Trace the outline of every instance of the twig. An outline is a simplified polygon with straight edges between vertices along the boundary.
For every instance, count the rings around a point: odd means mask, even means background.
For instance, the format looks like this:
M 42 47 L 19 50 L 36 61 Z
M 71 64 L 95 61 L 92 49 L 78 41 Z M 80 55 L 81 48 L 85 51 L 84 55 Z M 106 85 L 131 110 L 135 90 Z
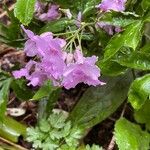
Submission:
M 115 137 L 114 134 L 108 146 L 107 150 L 113 150 L 115 145 Z M 126 109 L 127 104 L 126 102 L 121 113 L 120 118 L 123 117 L 124 114 Z
M 0 136 L 0 140 L 3 141 L 3 142 L 8 144 L 18 149 L 19 150 L 29 150 L 21 146 L 11 142 L 1 137 Z
M 115 139 L 114 134 L 107 149 L 108 150 L 113 150 L 113 149 L 115 145 Z

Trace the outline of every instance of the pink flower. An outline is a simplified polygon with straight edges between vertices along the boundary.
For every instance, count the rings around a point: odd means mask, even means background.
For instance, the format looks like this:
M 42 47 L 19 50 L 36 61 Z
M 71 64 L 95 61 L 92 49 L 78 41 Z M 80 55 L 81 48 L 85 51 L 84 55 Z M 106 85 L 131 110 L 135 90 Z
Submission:
M 36 62 L 32 61 L 29 61 L 24 68 L 21 69 L 17 71 L 13 71 L 13 76 L 17 79 L 22 78 L 20 77 L 24 77 L 28 78 L 29 74 L 30 71 L 32 67 Z
M 82 13 L 80 11 L 77 16 L 77 20 L 75 22 L 76 25 L 79 29 L 81 27 L 82 17 Z
M 101 28 L 105 30 L 109 35 L 113 35 L 116 31 L 117 33 L 122 31 L 120 27 L 118 26 L 114 26 L 106 22 L 100 21 L 102 22 L 98 22 L 97 21 L 96 26 Z
M 59 6 L 57 5 L 50 5 L 50 6 L 47 13 L 44 13 L 39 16 L 39 19 L 42 21 L 49 21 L 56 20 L 60 15 L 58 11 Z
M 48 32 L 44 33 L 39 36 L 34 34 L 32 31 L 28 30 L 27 30 L 22 26 L 23 29 L 26 33 L 28 37 L 29 38 L 25 44 L 25 52 L 29 57 L 37 56 L 38 60 L 36 62 L 34 61 L 30 61 L 25 67 L 18 71 L 14 71 L 13 74 L 16 77 L 14 78 L 19 78 L 24 77 L 29 81 L 28 85 L 32 85 L 34 86 L 43 84 L 45 80 L 49 79 L 51 80 L 56 84 L 58 80 L 61 80 L 64 70 L 64 69 L 66 65 L 63 59 L 63 55 L 62 48 L 66 45 L 66 41 L 62 39 L 58 38 L 53 38 L 52 33 Z
M 46 80 L 50 80 L 52 81 L 54 86 L 63 86 L 67 89 L 75 87 L 77 84 L 82 82 L 89 85 L 102 85 L 106 83 L 104 83 L 98 80 L 99 75 L 100 77 L 100 72 L 99 68 L 95 65 L 97 58 L 96 56 L 88 57 L 84 57 L 80 50 L 78 49 L 75 51 L 74 56 L 72 53 L 68 53 L 68 54 L 62 51 L 62 48 L 66 45 L 66 41 L 62 39 L 53 37 L 51 32 L 47 32 L 40 35 L 40 36 L 36 35 L 31 31 L 26 29 L 22 26 L 23 29 L 29 38 L 25 44 L 25 52 L 27 55 L 32 57 L 35 56 L 35 61 L 29 61 L 24 68 L 21 69 L 17 71 L 14 71 L 13 74 L 16 79 L 23 77 L 24 77 L 30 82 L 26 85 L 39 86 L 41 86 Z
M 45 4 L 40 2 L 40 1 L 37 0 L 35 4 L 35 12 L 37 16 L 44 11 L 46 5 Z
M 106 12 L 111 10 L 119 12 L 122 11 L 126 10 L 125 9 L 125 4 L 127 0 L 102 0 L 102 2 L 98 5 L 96 7 L 101 9 L 101 10 Z
M 29 39 L 26 41 L 24 50 L 27 56 L 32 57 L 36 55 L 40 56 L 41 57 L 42 57 L 48 48 L 48 45 L 47 40 L 52 39 L 53 37 L 51 32 L 47 32 L 43 34 L 42 34 L 39 36 L 34 34 L 32 31 L 28 30 L 25 29 L 24 26 L 21 26 L 24 31 L 27 35 Z
M 47 57 L 47 56 L 50 52 L 51 49 L 58 49 L 56 50 L 61 51 L 61 47 L 62 48 L 65 46 L 66 42 L 64 39 L 57 38 L 53 38 L 52 33 L 50 32 L 46 32 L 42 34 L 39 36 L 40 35 L 35 35 L 32 31 L 28 30 L 26 30 L 22 25 L 22 27 L 24 31 L 27 35 L 29 39 L 26 41 L 24 50 L 27 56 L 32 57 L 36 55 L 40 57 Z
M 77 84 L 82 82 L 86 84 L 95 86 L 97 85 L 101 85 L 106 84 L 98 80 L 98 78 L 100 75 L 100 71 L 98 67 L 95 64 L 97 60 L 97 58 L 96 56 L 88 57 L 83 57 L 83 55 L 79 49 L 77 49 L 74 55 L 75 63 L 70 63 L 66 68 L 64 72 L 63 77 L 62 85 L 67 89 L 74 88 Z

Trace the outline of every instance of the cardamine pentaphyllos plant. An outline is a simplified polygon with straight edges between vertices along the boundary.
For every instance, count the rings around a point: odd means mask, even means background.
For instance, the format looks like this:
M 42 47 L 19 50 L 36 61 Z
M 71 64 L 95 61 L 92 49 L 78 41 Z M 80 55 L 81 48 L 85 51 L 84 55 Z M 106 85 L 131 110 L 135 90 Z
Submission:
M 150 4 L 149 0 L 75 0 L 77 1 L 69 0 L 17 0 L 13 12 L 7 10 L 10 21 L 9 25 L 0 24 L 0 41 L 17 49 L 22 48 L 27 60 L 22 67 L 18 64 L 11 64 L 10 68 L 11 74 L 4 71 L 0 71 L 0 118 L 6 125 L 5 115 L 9 93 L 13 91 L 17 99 L 22 100 L 38 101 L 37 124 L 33 127 L 27 128 L 27 140 L 33 143 L 32 146 L 36 149 L 59 150 L 97 150 L 101 148 L 95 143 L 100 143 L 106 149 L 113 149 L 115 142 L 119 150 L 146 150 L 150 149 L 150 125 L 149 121 L 150 109 L 149 99 L 150 91 L 150 28 L 149 24 L 150 20 Z M 106 118 L 111 121 L 113 120 L 114 127 L 111 127 L 113 133 L 109 133 L 112 137 L 105 138 L 101 131 L 92 143 L 85 140 L 89 135 L 87 135 L 89 131 Z M 76 97 L 76 101 L 70 102 L 66 102 L 62 91 L 71 93 L 74 88 L 78 89 L 80 82 L 89 85 L 85 92 L 80 91 Z M 64 117 L 63 113 L 54 113 L 53 109 L 57 107 L 63 108 L 62 103 L 68 104 L 67 108 L 68 112 L 68 117 Z M 105 131 L 106 126 L 100 124 L 100 130 Z M 14 137 L 13 141 L 17 142 L 18 137 Z M 103 143 L 101 135 L 107 143 Z M 15 135 L 10 134 L 9 140 Z M 114 113 L 115 118 L 109 116 Z M 0 132 L 1 137 L 5 135 Z M 9 62 L 8 58 L 5 62 Z M 119 111 L 116 110 L 120 107 Z

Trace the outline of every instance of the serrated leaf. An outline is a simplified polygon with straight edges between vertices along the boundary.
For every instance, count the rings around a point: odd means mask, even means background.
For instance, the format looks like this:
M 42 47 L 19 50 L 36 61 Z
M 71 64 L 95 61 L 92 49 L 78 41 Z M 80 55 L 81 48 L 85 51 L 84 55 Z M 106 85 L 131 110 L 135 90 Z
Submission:
M 148 150 L 150 148 L 149 145 L 150 141 L 150 137 L 149 133 L 145 132 L 141 130 L 140 126 L 139 126 L 135 124 L 130 122 L 124 118 L 122 118 L 118 120 L 115 125 L 115 134 L 114 132 L 115 136 L 116 142 L 119 148 L 119 150 Z
M 85 128 L 89 128 L 93 126 L 102 121 L 115 111 L 122 103 L 126 98 L 126 97 L 131 80 L 131 76 L 130 75 L 128 76 L 123 76 L 115 78 L 107 79 L 104 80 L 107 84 L 103 86 L 92 87 L 87 90 L 77 104 L 73 110 L 70 115 L 71 120 L 73 124 L 79 124 L 77 125 L 82 126 Z
M 125 67 L 136 69 L 143 70 L 150 70 L 150 55 L 149 53 L 145 53 L 140 51 L 130 52 L 126 49 L 126 53 L 124 53 L 118 54 L 117 59 L 113 60 L 116 62 Z
M 122 33 L 117 34 L 114 36 L 112 38 L 109 42 L 105 49 L 104 50 L 104 59 L 98 62 L 100 63 L 98 64 L 101 69 L 102 73 L 109 75 L 116 76 L 125 72 L 126 71 L 126 67 L 124 66 L 122 66 L 116 62 L 117 60 L 116 56 L 123 47 L 126 48 L 126 47 L 131 48 L 134 50 L 135 50 L 138 45 L 141 38 L 141 31 L 143 24 L 141 21 L 135 21 L 135 22 L 131 24 L 126 27 L 124 32 Z
M 66 116 L 65 117 L 63 113 L 59 113 L 61 114 L 54 114 L 50 115 L 50 117 L 48 119 L 52 127 L 59 129 L 59 128 L 63 128 L 65 126 Z
M 39 125 L 39 129 L 43 132 L 49 132 L 50 128 L 50 125 L 47 120 L 43 119 L 41 119 Z
M 104 56 L 104 60 L 102 61 L 105 61 L 109 59 L 117 53 L 120 49 L 120 48 L 125 47 L 129 47 L 135 50 L 135 48 L 136 48 L 138 44 L 140 39 L 141 39 L 141 29 L 143 25 L 144 24 L 140 21 L 135 21 L 135 22 L 126 27 L 124 32 L 122 33 L 120 33 L 114 36 L 109 42 L 104 51 L 105 51 Z
M 137 110 L 134 111 L 134 116 L 135 120 L 139 123 L 147 125 L 146 126 L 146 128 L 150 130 L 150 102 L 148 99 L 143 106 L 142 105 L 141 109 Z
M 41 141 L 41 144 L 42 142 L 45 138 L 45 134 L 46 133 L 42 132 L 41 131 L 37 125 L 34 129 L 33 127 L 27 128 L 27 136 L 26 140 L 29 142 Z
M 50 132 L 50 136 L 52 140 L 61 139 L 64 135 L 62 134 L 64 133 L 55 129 Z
M 45 143 L 42 144 L 42 150 L 57 150 L 55 149 L 59 147 L 59 146 L 56 141 L 53 141 L 49 138 L 47 138 L 45 142 Z
M 69 132 L 70 134 L 71 125 L 71 121 L 68 121 L 64 127 L 63 132 L 64 137 L 68 136 Z
M 22 24 L 27 25 L 31 22 L 33 15 L 35 7 L 35 4 L 36 0 L 17 0 L 16 4 L 15 5 L 14 13 L 17 18 L 19 19 Z
M 86 145 L 86 146 L 85 150 L 101 150 L 103 149 L 99 146 L 94 144 L 90 147 L 90 145 Z
M 134 82 L 132 83 L 128 93 L 128 101 L 130 102 L 134 109 L 140 109 L 145 102 L 148 98 L 150 94 L 150 74 L 148 74 L 144 76 L 136 79 L 137 80 L 132 81 Z

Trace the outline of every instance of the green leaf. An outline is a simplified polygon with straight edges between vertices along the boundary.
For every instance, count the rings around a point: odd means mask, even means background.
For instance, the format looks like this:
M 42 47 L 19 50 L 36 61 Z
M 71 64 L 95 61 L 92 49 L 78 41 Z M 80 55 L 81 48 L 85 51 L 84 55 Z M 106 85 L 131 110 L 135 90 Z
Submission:
M 23 136 L 25 139 L 26 135 L 26 126 L 9 117 L 5 116 L 3 122 L 0 123 L 0 136 L 14 142 L 18 142 L 20 136 Z
M 150 130 L 150 101 L 147 100 L 143 106 L 138 110 L 135 110 L 134 113 L 134 117 L 137 122 L 143 124 L 145 124 L 147 129 Z
M 3 119 L 5 114 L 7 102 L 9 97 L 9 88 L 12 80 L 13 79 L 9 78 L 3 81 L 2 82 L 2 86 L 0 90 L 0 118 L 2 122 Z
M 118 120 L 115 125 L 115 134 L 114 132 L 115 136 L 116 142 L 119 148 L 119 150 L 148 150 L 150 148 L 149 145 L 150 141 L 150 137 L 149 133 L 142 131 L 140 127 L 137 125 L 130 122 L 124 118 L 122 118 Z
M 150 1 L 148 0 L 142 0 L 141 5 L 144 11 L 146 11 L 149 7 L 150 9 Z
M 102 148 L 98 145 L 93 144 L 90 148 L 90 145 L 86 145 L 85 149 L 83 150 L 102 150 Z
M 126 97 L 131 80 L 131 77 L 129 76 L 120 76 L 122 77 L 113 78 L 105 80 L 106 84 L 107 85 L 102 86 L 92 87 L 87 90 L 77 104 L 73 110 L 70 115 L 71 121 L 72 119 L 73 124 L 78 124 L 79 126 L 83 126 L 83 128 L 89 128 L 93 126 L 102 121 L 114 112 L 122 103 L 126 98 Z
M 124 27 L 130 24 L 135 22 L 135 20 L 133 19 L 127 18 L 123 17 L 125 18 L 121 17 L 115 17 L 111 14 L 106 14 L 106 16 L 103 16 L 105 17 L 101 19 L 101 20 L 110 25 L 122 27 Z
M 45 97 L 49 96 L 50 92 L 51 94 L 52 89 L 52 85 L 50 81 L 47 81 L 35 94 L 32 99 L 33 100 L 39 100 Z
M 145 53 L 140 51 L 130 52 L 126 49 L 126 52 L 123 53 L 119 53 L 116 60 L 113 61 L 115 61 L 121 65 L 126 67 L 135 69 L 144 70 L 150 70 L 150 53 Z
M 64 127 L 65 126 L 66 116 L 65 117 L 63 113 L 59 113 L 61 114 L 54 114 L 50 115 L 50 118 L 49 116 L 48 120 L 53 128 L 59 129 Z
M 126 70 L 127 72 L 127 68 L 123 66 L 122 66 L 116 62 L 114 61 L 116 60 L 108 60 L 110 61 L 103 62 L 99 64 L 99 66 L 103 74 L 111 76 L 117 76 L 125 73 Z
M 43 118 L 43 119 L 40 120 L 39 127 L 42 132 L 49 132 L 50 128 L 50 125 L 47 120 Z
M 120 33 L 114 36 L 110 41 L 106 47 L 104 51 L 105 51 L 104 56 L 104 60 L 102 61 L 106 61 L 112 57 L 123 47 L 129 47 L 135 50 L 137 46 L 138 45 L 141 38 L 141 29 L 143 25 L 144 24 L 140 21 L 135 21 L 135 22 L 126 27 L 124 32 L 122 33 Z
M 98 64 L 101 69 L 102 73 L 109 75 L 118 75 L 124 73 L 126 71 L 126 67 L 122 66 L 116 62 L 114 62 L 118 60 L 117 56 L 119 52 L 122 48 L 127 48 L 125 47 L 132 48 L 134 51 L 138 45 L 141 38 L 141 29 L 143 25 L 144 24 L 140 21 L 135 21 L 135 22 L 131 24 L 126 27 L 124 32 L 122 33 L 117 34 L 114 36 L 112 38 L 109 42 L 105 49 L 104 50 L 104 59 L 101 61 L 99 61 L 99 64 Z
M 65 18 L 61 18 L 61 19 L 54 21 L 48 22 L 45 26 L 41 28 L 40 33 L 47 32 L 51 32 L 55 33 L 63 31 L 66 27 L 69 27 L 67 26 L 73 24 L 73 21 L 71 20 L 69 20 Z
M 31 22 L 33 16 L 35 5 L 36 0 L 17 0 L 16 4 L 15 5 L 14 13 L 17 18 L 19 19 L 22 24 L 27 25 Z
M 13 80 L 11 84 L 11 88 L 12 88 L 17 98 L 21 100 L 28 100 L 32 98 L 34 93 L 33 92 L 30 88 L 26 86 L 26 82 L 22 79 L 17 80 L 19 79 L 15 80 Z
M 128 97 L 128 101 L 130 102 L 134 109 L 140 109 L 145 102 L 148 98 L 150 94 L 150 74 L 148 74 L 144 76 L 136 79 L 131 85 L 130 89 L 129 90 Z

